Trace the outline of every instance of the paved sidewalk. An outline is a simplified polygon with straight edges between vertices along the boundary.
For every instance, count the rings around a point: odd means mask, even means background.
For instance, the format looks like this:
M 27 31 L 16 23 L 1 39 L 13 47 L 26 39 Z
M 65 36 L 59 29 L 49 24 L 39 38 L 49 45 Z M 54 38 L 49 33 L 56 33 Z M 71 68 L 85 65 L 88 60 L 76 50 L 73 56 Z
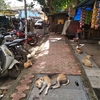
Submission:
M 59 73 L 63 72 L 69 75 L 76 75 L 74 76 L 78 75 L 81 76 L 81 71 L 79 66 L 79 62 L 75 60 L 75 59 L 69 46 L 67 42 L 66 44 L 66 38 L 63 36 L 59 34 L 51 33 L 50 34 L 50 35 L 47 41 L 42 45 L 36 53 L 35 51 L 35 60 L 32 66 L 33 67 L 28 68 L 25 74 L 20 78 L 19 79 L 18 84 L 16 81 L 16 84 L 8 94 L 8 96 L 7 96 L 2 100 L 26 100 L 27 96 L 27 93 L 28 95 L 30 88 L 31 90 L 32 83 L 34 79 L 34 77 L 36 74 L 45 73 L 49 74 L 54 73 Z
M 82 65 L 87 77 L 88 77 L 90 83 L 98 98 L 98 100 L 100 99 L 100 45 L 98 44 L 98 40 L 80 40 L 79 44 L 83 44 L 85 45 L 81 48 L 83 52 L 83 54 L 78 54 L 75 49 L 78 44 L 72 40 L 69 40 L 70 43 L 69 43 L 71 46 L 74 52 L 74 53 L 79 60 L 81 64 Z M 90 59 L 91 63 L 92 61 L 93 67 L 91 68 L 87 67 L 82 64 L 81 62 L 84 57 L 87 57 L 85 56 L 89 54 L 89 55 L 93 55 L 92 56 Z
M 38 53 L 35 58 L 35 62 L 31 68 L 30 67 L 30 71 L 32 71 L 36 73 L 57 73 L 64 72 L 68 74 L 80 75 L 81 73 L 80 69 L 78 65 L 73 56 L 68 44 L 66 43 L 65 38 L 64 36 L 59 35 L 52 33 L 51 33 L 48 40 L 46 42 L 43 48 Z

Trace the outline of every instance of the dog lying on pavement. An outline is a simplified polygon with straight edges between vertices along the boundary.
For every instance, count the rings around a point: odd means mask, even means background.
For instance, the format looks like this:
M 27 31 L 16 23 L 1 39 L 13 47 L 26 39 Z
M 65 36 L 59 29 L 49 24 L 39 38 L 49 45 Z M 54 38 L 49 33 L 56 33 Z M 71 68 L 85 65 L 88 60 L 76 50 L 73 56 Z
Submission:
M 39 94 L 40 95 L 46 87 L 45 94 L 46 95 L 47 94 L 49 89 L 51 88 L 55 89 L 60 87 L 62 85 L 60 84 L 67 85 L 68 85 L 70 81 L 69 80 L 67 76 L 65 74 L 61 73 L 57 75 L 56 80 L 56 84 L 55 82 L 53 83 L 52 79 L 48 76 L 44 76 L 37 79 L 36 80 L 35 84 L 37 88 L 39 88 L 40 89 Z
M 82 61 L 83 65 L 84 65 L 91 68 L 92 66 L 93 68 L 93 65 L 91 61 L 90 60 L 90 59 L 92 55 L 86 55 L 86 57 L 82 59 Z
M 81 48 L 82 47 L 76 46 L 76 52 L 79 52 L 77 53 L 82 54 L 83 52 Z
M 31 60 L 27 60 L 24 64 L 24 68 L 30 68 L 28 67 L 32 66 L 32 61 Z

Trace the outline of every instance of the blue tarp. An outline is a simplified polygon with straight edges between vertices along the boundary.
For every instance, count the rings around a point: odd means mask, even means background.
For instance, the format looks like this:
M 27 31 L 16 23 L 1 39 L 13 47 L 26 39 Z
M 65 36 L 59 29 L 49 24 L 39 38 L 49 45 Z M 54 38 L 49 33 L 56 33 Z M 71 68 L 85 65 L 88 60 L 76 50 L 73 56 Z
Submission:
M 79 22 L 81 15 L 82 9 L 80 8 L 78 8 L 74 17 L 74 20 L 78 20 Z M 87 10 L 92 10 L 92 8 L 86 7 L 86 8 L 83 9 Z
M 80 20 L 80 16 L 82 8 L 84 8 L 86 10 L 92 10 L 92 8 L 88 7 L 91 6 L 92 7 L 94 3 L 96 0 L 83 0 L 82 2 L 78 4 L 75 8 L 77 9 L 76 12 L 75 17 L 74 15 L 74 20 Z
M 28 10 L 27 11 L 27 18 L 32 17 L 40 17 L 40 15 L 37 11 L 33 13 L 32 11 Z M 20 10 L 19 18 L 25 18 L 25 11 L 23 9 L 21 12 Z

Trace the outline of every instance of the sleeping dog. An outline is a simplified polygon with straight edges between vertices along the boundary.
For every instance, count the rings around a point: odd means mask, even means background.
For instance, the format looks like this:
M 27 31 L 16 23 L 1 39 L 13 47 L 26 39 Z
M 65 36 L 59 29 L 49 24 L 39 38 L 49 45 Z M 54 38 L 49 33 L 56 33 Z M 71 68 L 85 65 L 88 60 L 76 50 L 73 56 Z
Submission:
M 37 88 L 39 88 L 40 89 L 39 94 L 41 94 L 46 87 L 45 94 L 46 95 L 47 94 L 49 89 L 51 88 L 56 89 L 54 88 L 58 88 L 62 85 L 60 84 L 67 85 L 69 84 L 69 80 L 67 76 L 65 74 L 61 73 L 57 75 L 56 79 L 56 83 L 53 83 L 52 79 L 48 76 L 44 76 L 37 79 L 36 80 L 35 84 Z

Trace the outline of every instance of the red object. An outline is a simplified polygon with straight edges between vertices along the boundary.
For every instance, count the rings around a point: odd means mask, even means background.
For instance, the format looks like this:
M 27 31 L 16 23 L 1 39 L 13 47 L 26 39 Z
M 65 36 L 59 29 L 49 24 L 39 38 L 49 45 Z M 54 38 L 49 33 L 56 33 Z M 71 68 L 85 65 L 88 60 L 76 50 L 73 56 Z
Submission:
M 17 31 L 16 34 L 18 37 L 22 37 L 26 35 L 22 32 L 21 31 Z
M 75 20 L 71 21 L 69 27 L 68 27 L 66 35 L 73 36 L 75 36 L 75 34 L 77 31 L 77 29 L 80 29 L 80 25 L 79 21 L 73 21 Z
M 77 33 L 81 33 L 83 31 L 81 29 L 77 29 Z

